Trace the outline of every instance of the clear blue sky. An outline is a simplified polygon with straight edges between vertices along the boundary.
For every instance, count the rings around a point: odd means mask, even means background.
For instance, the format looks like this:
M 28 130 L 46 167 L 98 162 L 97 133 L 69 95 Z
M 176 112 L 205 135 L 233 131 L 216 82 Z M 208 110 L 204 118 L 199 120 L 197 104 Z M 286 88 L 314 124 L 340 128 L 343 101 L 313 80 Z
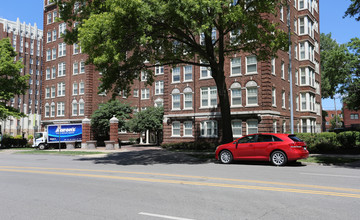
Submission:
M 332 33 L 332 37 L 340 43 L 345 43 L 354 37 L 360 37 L 360 22 L 356 22 L 354 18 L 342 18 L 346 10 L 350 3 L 350 0 L 320 0 L 320 31 L 323 33 Z M 43 1 L 39 0 L 14 0 L 8 1 L 2 0 L 0 7 L 0 17 L 3 18 L 14 21 L 19 17 L 22 24 L 24 21 L 28 24 L 34 25 L 35 22 L 41 30 L 43 27 Z M 334 104 L 333 100 L 323 100 L 323 109 L 334 109 Z M 342 105 L 339 98 L 337 104 L 338 110 Z

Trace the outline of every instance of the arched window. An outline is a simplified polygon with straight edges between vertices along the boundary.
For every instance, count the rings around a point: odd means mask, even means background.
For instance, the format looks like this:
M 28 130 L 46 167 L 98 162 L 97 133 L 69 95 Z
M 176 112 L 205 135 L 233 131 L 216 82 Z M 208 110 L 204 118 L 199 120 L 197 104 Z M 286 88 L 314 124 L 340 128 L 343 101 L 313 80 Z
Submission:
M 249 81 L 246 85 L 246 105 L 249 106 L 257 106 L 258 104 L 258 87 L 256 82 L 254 81 Z
M 193 92 L 191 88 L 190 87 L 186 87 L 188 88 L 185 88 L 183 92 L 184 94 L 184 109 L 192 109 L 193 107 Z
M 164 102 L 162 98 L 159 98 L 155 100 L 154 106 L 157 107 L 162 107 Z
M 50 111 L 50 115 L 51 117 L 55 117 L 55 110 L 56 112 L 55 108 L 55 104 L 53 101 L 51 104 Z
M 172 92 L 172 110 L 180 110 L 180 90 L 178 89 L 174 89 Z
M 231 106 L 241 106 L 242 104 L 241 91 L 241 87 L 240 83 L 236 82 L 232 84 L 230 88 L 231 92 Z

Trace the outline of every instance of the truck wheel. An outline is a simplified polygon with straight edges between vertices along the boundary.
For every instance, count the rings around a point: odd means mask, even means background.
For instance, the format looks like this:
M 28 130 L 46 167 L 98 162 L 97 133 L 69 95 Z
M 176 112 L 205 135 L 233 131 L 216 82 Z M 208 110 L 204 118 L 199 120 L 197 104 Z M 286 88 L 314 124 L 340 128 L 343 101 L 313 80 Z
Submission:
M 75 148 L 81 148 L 81 143 L 76 143 Z
M 38 148 L 40 149 L 38 150 L 44 150 L 45 149 L 45 145 L 43 144 L 39 144 Z

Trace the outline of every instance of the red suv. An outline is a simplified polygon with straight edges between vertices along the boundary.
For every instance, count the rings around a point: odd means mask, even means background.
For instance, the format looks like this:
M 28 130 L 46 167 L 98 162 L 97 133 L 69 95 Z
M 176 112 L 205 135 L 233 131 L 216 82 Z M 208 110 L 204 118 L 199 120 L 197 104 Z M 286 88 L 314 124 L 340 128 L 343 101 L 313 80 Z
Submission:
M 290 134 L 270 133 L 261 133 L 259 134 L 254 134 L 245 136 L 234 141 L 230 143 L 224 144 L 217 147 L 215 154 L 216 159 L 225 164 L 231 163 L 234 160 L 244 160 L 267 161 L 271 161 L 274 165 L 279 166 L 285 165 L 289 161 L 295 161 L 299 159 L 303 159 L 308 157 L 309 153 L 304 142 L 300 139 L 294 135 Z

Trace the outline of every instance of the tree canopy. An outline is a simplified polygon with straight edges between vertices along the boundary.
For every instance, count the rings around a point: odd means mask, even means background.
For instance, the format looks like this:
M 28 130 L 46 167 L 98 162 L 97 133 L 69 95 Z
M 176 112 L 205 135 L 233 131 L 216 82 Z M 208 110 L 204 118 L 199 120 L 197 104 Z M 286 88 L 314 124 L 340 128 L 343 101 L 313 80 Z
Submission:
M 96 136 L 106 137 L 109 135 L 110 127 L 110 120 L 114 115 L 119 121 L 119 129 L 124 129 L 125 127 L 126 120 L 130 119 L 130 115 L 132 111 L 131 107 L 127 104 L 121 103 L 121 102 L 117 100 L 113 100 L 101 105 L 96 111 L 95 110 L 91 117 L 91 126 L 93 131 Z
M 183 0 L 179 1 L 157 0 L 89 0 L 80 5 L 77 0 L 57 0 L 60 10 L 61 19 L 67 22 L 69 26 L 74 27 L 71 31 L 67 31 L 65 39 L 68 44 L 79 42 L 84 52 L 89 55 L 88 62 L 94 64 L 103 74 L 100 90 L 110 92 L 115 96 L 124 90 L 129 91 L 130 86 L 134 80 L 138 79 L 141 71 L 147 74 L 148 83 L 152 83 L 154 77 L 152 69 L 154 66 L 167 65 L 187 64 L 205 67 L 209 69 L 217 87 L 223 127 L 222 142 L 232 141 L 231 117 L 228 90 L 225 81 L 225 74 L 224 67 L 225 57 L 240 52 L 246 52 L 256 55 L 258 61 L 267 60 L 274 56 L 279 49 L 288 48 L 287 35 L 271 18 L 277 14 L 279 5 L 286 2 L 282 0 L 263 0 L 259 1 L 237 0 Z
M 147 130 L 157 132 L 163 129 L 163 117 L 164 111 L 163 107 L 149 107 L 145 110 L 143 110 L 134 114 L 133 118 L 127 122 L 127 128 L 131 131 L 141 133 L 139 132 L 144 132 Z
M 345 16 L 344 17 L 348 16 L 353 17 L 358 21 L 360 21 L 360 0 L 351 0 L 351 2 L 352 2 L 348 8 L 345 13 Z
M 5 38 L 0 41 L 0 102 L 0 119 L 5 119 L 10 116 L 17 117 L 24 117 L 25 115 L 15 108 L 8 105 L 10 100 L 17 95 L 24 95 L 28 87 L 28 83 L 29 75 L 22 76 L 20 73 L 20 69 L 23 68 L 22 61 L 20 60 L 14 62 L 14 57 L 16 57 L 16 53 L 13 48 L 10 42 L 10 38 Z

